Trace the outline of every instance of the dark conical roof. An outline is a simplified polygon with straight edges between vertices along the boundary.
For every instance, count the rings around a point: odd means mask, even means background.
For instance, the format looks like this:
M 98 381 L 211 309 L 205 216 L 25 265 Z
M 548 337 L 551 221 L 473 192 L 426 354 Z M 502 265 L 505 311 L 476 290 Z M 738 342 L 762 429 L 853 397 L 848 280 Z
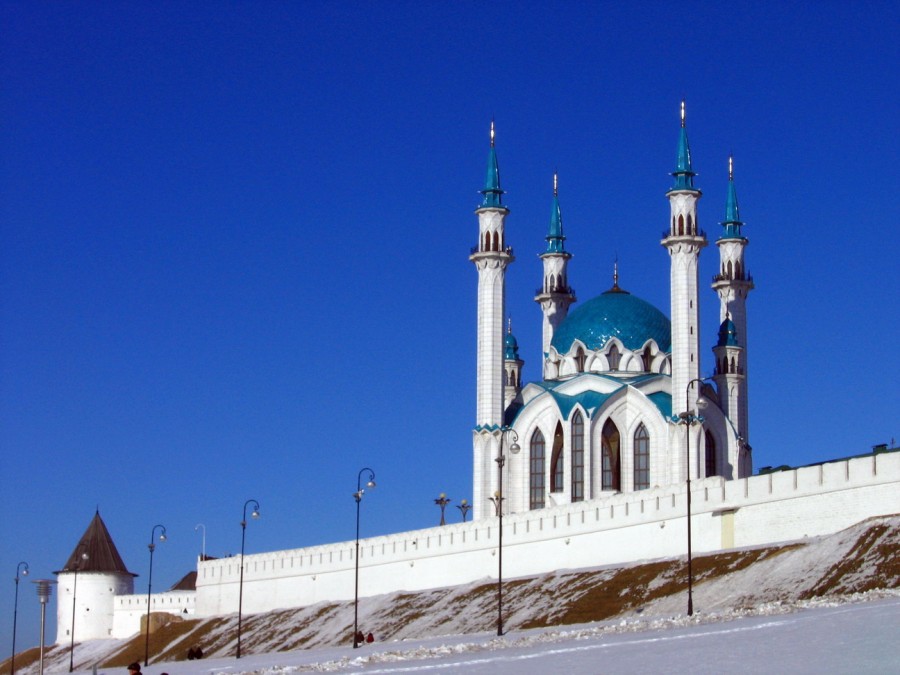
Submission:
M 76 569 L 80 572 L 95 572 L 132 574 L 127 569 L 100 515 L 98 510 L 62 569 L 54 573 L 68 572 Z M 87 559 L 83 559 L 83 553 L 87 554 Z

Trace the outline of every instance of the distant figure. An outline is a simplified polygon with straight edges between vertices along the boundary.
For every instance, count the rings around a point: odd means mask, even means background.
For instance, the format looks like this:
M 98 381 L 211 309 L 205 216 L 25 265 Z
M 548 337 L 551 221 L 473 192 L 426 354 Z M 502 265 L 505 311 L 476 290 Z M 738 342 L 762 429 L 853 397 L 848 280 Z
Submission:
M 367 643 L 371 643 L 374 642 L 374 637 L 372 633 L 370 632 L 369 632 L 366 637 L 366 641 Z
M 354 642 L 358 645 L 360 644 L 364 644 L 365 640 L 364 636 L 362 632 L 363 631 L 357 631 Z
M 201 659 L 203 655 L 202 649 L 198 646 L 193 646 L 188 650 L 187 657 L 188 660 Z
M 129 675 L 140 675 L 141 671 L 141 667 L 139 663 L 134 662 L 127 666 L 127 670 L 129 671 Z

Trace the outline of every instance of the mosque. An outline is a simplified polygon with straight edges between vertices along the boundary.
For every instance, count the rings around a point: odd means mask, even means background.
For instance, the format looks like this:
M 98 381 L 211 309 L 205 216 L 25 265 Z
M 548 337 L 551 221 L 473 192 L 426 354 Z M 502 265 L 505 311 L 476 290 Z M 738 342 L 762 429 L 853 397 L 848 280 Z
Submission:
M 506 242 L 504 227 L 508 210 L 503 204 L 493 125 L 483 201 L 477 211 L 480 239 L 470 258 L 478 270 L 477 321 L 477 411 L 474 435 L 474 518 L 493 516 L 499 500 L 505 512 L 515 513 L 684 481 L 688 470 L 693 478 L 719 475 L 729 480 L 748 476 L 752 471 L 748 428 L 747 295 L 754 286 L 743 257 L 748 241 L 742 231 L 731 161 L 725 215 L 717 240 L 721 267 L 711 286 L 720 298 L 720 329 L 713 349 L 716 371 L 712 378 L 700 378 L 701 342 L 699 328 L 699 254 L 709 241 L 698 226 L 697 207 L 702 192 L 695 187 L 683 102 L 674 183 L 667 194 L 670 206 L 670 225 L 660 244 L 670 252 L 671 321 L 657 308 L 619 287 L 616 272 L 611 289 L 572 308 L 577 298 L 568 281 L 567 268 L 572 255 L 566 249 L 556 179 L 546 248 L 541 255 L 544 276 L 535 298 L 543 313 L 543 380 L 522 385 L 517 341 L 508 327 L 504 336 L 505 270 L 515 257 Z
M 200 556 L 196 569 L 170 590 L 154 594 L 134 594 L 134 574 L 129 572 L 98 512 L 58 576 L 57 642 L 70 641 L 76 624 L 79 640 L 133 636 L 149 622 L 227 615 L 242 610 L 251 613 L 353 599 L 357 578 L 363 596 L 464 584 L 502 574 L 503 578 L 682 555 L 692 526 L 694 552 L 764 545 L 835 532 L 869 517 L 900 512 L 900 452 L 893 450 L 752 476 L 748 407 L 747 295 L 755 287 L 745 265 L 745 238 L 730 161 L 724 219 L 716 232 L 720 267 L 710 286 L 720 299 L 719 329 L 711 347 L 715 365 L 712 377 L 701 377 L 698 261 L 708 238 L 698 226 L 698 199 L 682 103 L 674 181 L 667 194 L 670 213 L 661 244 L 670 255 L 670 317 L 620 286 L 615 272 L 610 290 L 579 304 L 567 278 L 569 260 L 555 177 L 551 217 L 542 254 L 543 278 L 534 298 L 543 312 L 541 380 L 524 384 L 517 342 L 506 322 L 505 271 L 515 258 L 504 233 L 506 216 L 493 125 L 482 201 L 476 210 L 479 239 L 469 258 L 477 270 L 476 418 L 473 433 L 473 517 L 470 521 L 346 542 L 218 559 Z

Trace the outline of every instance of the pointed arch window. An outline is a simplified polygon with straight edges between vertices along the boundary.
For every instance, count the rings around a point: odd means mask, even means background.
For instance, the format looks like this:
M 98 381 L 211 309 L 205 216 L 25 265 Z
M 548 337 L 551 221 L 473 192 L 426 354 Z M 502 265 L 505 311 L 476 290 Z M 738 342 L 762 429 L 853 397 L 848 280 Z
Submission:
M 536 509 L 543 508 L 545 504 L 545 476 L 544 472 L 545 456 L 545 442 L 543 434 L 538 428 L 532 436 L 529 451 L 530 455 L 530 494 L 529 503 L 530 509 Z
M 576 370 L 578 373 L 584 372 L 585 362 L 585 354 L 582 348 L 579 346 L 576 350 L 575 358 Z
M 493 250 L 496 251 L 500 251 L 500 242 L 499 233 L 495 231 L 493 235 Z
M 584 500 L 584 421 L 580 412 L 576 411 L 573 417 L 572 424 L 572 478 L 571 499 L 573 503 Z
M 618 371 L 620 366 L 621 354 L 616 345 L 612 344 L 609 349 L 607 355 L 609 366 L 609 371 Z
M 687 219 L 687 223 L 688 233 L 692 235 L 695 234 L 694 225 L 692 215 L 689 214 Z
M 601 452 L 602 490 L 621 490 L 620 457 L 620 437 L 618 429 L 611 419 L 608 419 L 603 426 L 601 442 Z
M 648 345 L 643 351 L 642 356 L 643 368 L 645 372 L 651 372 L 652 368 L 652 364 L 653 358 L 651 347 Z
M 679 215 L 678 218 L 678 235 L 684 235 L 684 219 L 683 215 Z
M 564 471 L 563 432 L 561 423 L 558 423 L 555 431 L 554 438 L 553 449 L 551 454 L 550 477 L 551 492 L 562 492 L 564 488 Z
M 705 446 L 705 467 L 706 471 L 705 475 L 708 477 L 718 475 L 716 456 L 716 446 L 714 438 L 708 429 L 705 433 L 706 448 Z
M 649 468 L 650 454 L 649 450 L 650 444 L 650 437 L 644 424 L 642 423 L 635 432 L 634 439 L 634 490 L 641 490 L 649 488 L 650 484 L 650 472 Z

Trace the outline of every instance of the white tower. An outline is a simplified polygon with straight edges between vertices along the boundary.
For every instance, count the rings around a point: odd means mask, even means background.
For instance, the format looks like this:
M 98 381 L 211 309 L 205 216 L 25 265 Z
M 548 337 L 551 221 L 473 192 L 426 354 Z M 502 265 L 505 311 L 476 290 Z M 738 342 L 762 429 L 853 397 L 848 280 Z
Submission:
M 129 572 L 120 556 L 98 510 L 61 571 L 54 572 L 58 577 L 57 620 L 57 644 L 67 644 L 86 640 L 112 637 L 114 602 L 115 596 L 133 593 L 135 575 Z
M 505 219 L 509 211 L 502 203 L 499 170 L 494 144 L 494 126 L 492 122 L 490 149 L 482 203 L 476 210 L 479 222 L 479 242 L 470 257 L 478 272 L 477 327 L 476 424 L 473 434 L 473 518 L 477 519 L 493 513 L 489 499 L 500 487 L 496 462 L 502 430 L 505 426 L 504 385 L 504 337 L 503 322 L 505 315 L 505 269 L 514 259 L 511 247 L 506 246 L 504 229 Z
M 562 321 L 566 318 L 569 306 L 577 300 L 574 291 L 568 284 L 567 273 L 567 264 L 572 255 L 565 251 L 561 212 L 558 197 L 558 176 L 554 173 L 553 192 L 553 204 L 549 229 L 546 239 L 548 243 L 546 251 L 540 255 L 543 263 L 543 284 L 534 299 L 541 307 L 543 313 L 542 346 L 544 358 L 548 354 L 553 335 Z M 548 377 L 545 369 L 544 378 Z
M 670 204 L 671 219 L 669 234 L 660 242 L 670 253 L 670 289 L 672 341 L 671 350 L 672 376 L 671 380 L 672 410 L 673 415 L 696 409 L 695 403 L 699 393 L 699 383 L 695 383 L 688 392 L 687 385 L 700 375 L 699 333 L 698 270 L 700 250 L 708 244 L 705 235 L 698 227 L 697 214 L 697 203 L 702 193 L 692 185 L 694 176 L 685 124 L 685 105 L 681 102 L 681 126 L 674 186 L 667 194 Z M 673 455 L 669 459 L 674 462 L 673 476 L 682 474 L 686 466 L 683 455 L 679 458 Z M 696 475 L 697 461 L 690 461 L 692 475 Z M 699 443 L 693 442 L 690 447 L 698 449 Z
M 739 436 L 747 444 L 749 436 L 747 381 L 747 331 L 746 302 L 749 291 L 754 288 L 753 278 L 747 274 L 744 259 L 744 251 L 749 242 L 743 235 L 733 176 L 733 158 L 729 157 L 729 181 L 723 232 L 716 242 L 720 253 L 720 270 L 713 280 L 712 288 L 717 292 L 720 300 L 720 338 L 716 350 L 716 381 L 723 409 L 735 425 Z

